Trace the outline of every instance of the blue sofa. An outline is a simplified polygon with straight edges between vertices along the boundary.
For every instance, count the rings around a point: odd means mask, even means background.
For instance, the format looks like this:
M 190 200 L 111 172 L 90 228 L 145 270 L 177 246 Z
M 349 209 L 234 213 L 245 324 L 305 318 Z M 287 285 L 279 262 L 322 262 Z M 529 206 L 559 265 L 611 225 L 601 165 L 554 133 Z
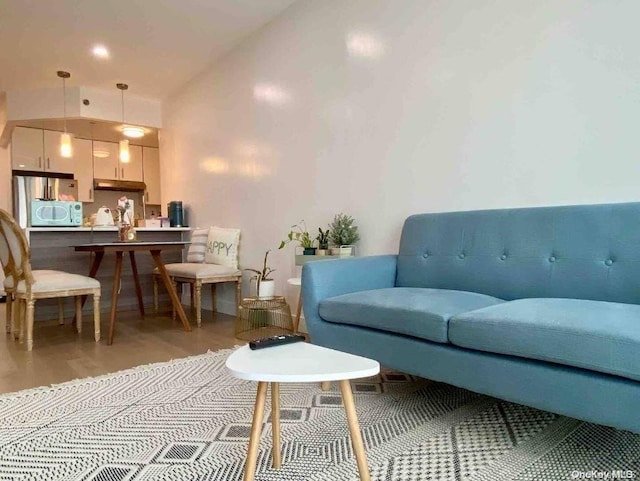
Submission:
M 640 225 L 640 203 L 474 211 L 415 215 L 405 220 L 398 254 L 305 263 L 302 274 L 305 319 L 313 343 L 373 358 L 391 368 L 533 407 L 640 433 Z

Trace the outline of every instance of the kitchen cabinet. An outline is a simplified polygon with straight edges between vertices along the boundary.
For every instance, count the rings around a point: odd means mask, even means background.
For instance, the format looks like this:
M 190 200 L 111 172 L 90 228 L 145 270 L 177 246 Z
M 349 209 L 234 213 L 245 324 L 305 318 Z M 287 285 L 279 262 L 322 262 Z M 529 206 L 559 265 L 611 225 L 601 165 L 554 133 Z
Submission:
M 22 127 L 16 127 L 12 135 L 12 168 L 15 170 L 21 170 L 63 173 L 74 173 L 74 157 L 69 158 L 65 158 L 60 155 L 60 140 L 61 132 Z M 77 139 L 73 139 L 74 148 Z
M 146 203 L 153 205 L 161 205 L 160 177 L 159 158 L 159 148 L 143 147 L 142 152 L 144 181 L 146 185 Z
M 130 145 L 129 149 L 130 153 L 130 161 L 126 163 L 119 161 L 119 144 L 114 142 L 94 141 L 93 146 L 94 172 L 94 177 L 98 179 L 123 180 L 132 181 L 143 181 L 142 147 L 138 146 Z
M 130 159 L 127 163 L 120 162 L 120 180 L 135 181 L 143 182 L 143 154 L 141 146 L 133 145 L 129 145 Z
M 16 127 L 12 134 L 11 148 L 12 166 L 13 170 L 22 170 L 41 171 L 44 169 L 43 164 L 43 131 L 39 129 L 20 127 Z
M 44 170 L 47 171 L 61 173 L 74 173 L 74 165 L 76 161 L 76 145 L 80 139 L 72 139 L 73 152 L 72 157 L 68 158 L 62 157 L 60 154 L 60 143 L 62 132 L 44 130 L 43 157 L 43 162 Z
M 85 139 L 74 139 L 73 147 L 74 149 L 73 155 L 74 163 L 74 177 L 77 181 L 78 185 L 78 200 L 84 202 L 94 202 L 93 180 L 94 176 L 93 165 L 92 141 Z

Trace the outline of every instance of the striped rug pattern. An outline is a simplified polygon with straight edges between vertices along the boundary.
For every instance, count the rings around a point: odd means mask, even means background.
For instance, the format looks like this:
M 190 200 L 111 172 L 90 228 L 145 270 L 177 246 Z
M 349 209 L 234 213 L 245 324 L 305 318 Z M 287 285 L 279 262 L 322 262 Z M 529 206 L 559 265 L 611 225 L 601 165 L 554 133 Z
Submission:
M 109 375 L 0 396 L 0 480 L 120 481 L 161 480 L 234 481 L 242 478 L 256 387 L 254 383 L 235 379 L 223 367 L 230 350 L 225 351 L 136 368 Z M 379 376 L 352 382 L 354 394 L 373 480 L 431 480 L 476 481 L 497 480 L 570 480 L 578 472 L 608 472 L 640 474 L 640 436 L 566 418 L 384 369 Z M 317 384 L 281 384 L 282 469 L 271 469 L 271 417 L 265 417 L 258 461 L 257 480 L 358 480 L 357 471 L 337 385 L 323 393 Z

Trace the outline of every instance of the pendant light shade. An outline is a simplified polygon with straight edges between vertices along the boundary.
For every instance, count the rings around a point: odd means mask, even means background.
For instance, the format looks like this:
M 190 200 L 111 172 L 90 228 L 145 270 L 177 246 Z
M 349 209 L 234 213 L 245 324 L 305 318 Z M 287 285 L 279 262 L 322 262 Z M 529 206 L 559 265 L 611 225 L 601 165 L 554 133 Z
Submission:
M 63 93 L 63 114 L 64 132 L 61 136 L 60 141 L 60 153 L 61 157 L 68 158 L 72 157 L 73 153 L 72 141 L 71 136 L 67 131 L 66 126 L 66 80 L 71 76 L 69 72 L 61 71 L 57 72 L 58 77 L 62 79 Z
M 120 162 L 124 163 L 128 163 L 130 161 L 129 142 L 126 138 L 119 141 L 119 158 Z M 128 89 L 128 85 L 123 83 L 117 83 L 116 86 L 121 92 L 122 118 L 123 125 L 125 120 L 124 107 L 124 91 Z
M 119 141 L 119 158 L 120 162 L 124 163 L 128 163 L 130 161 L 129 142 L 127 139 L 124 139 Z
M 61 134 L 60 145 L 60 155 L 63 157 L 68 158 L 72 157 L 73 152 L 71 135 L 65 132 Z

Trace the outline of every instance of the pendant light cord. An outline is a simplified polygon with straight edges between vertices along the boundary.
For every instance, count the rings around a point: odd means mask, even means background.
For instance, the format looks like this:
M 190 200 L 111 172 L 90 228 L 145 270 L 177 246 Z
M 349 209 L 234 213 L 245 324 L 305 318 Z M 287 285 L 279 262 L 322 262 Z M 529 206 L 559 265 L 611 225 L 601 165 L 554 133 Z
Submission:
M 67 133 L 66 114 L 66 78 L 64 77 L 62 78 L 63 88 L 63 119 L 64 133 Z
M 122 123 L 124 124 L 125 115 L 124 104 L 124 89 L 122 89 L 121 92 L 121 97 L 122 115 Z

